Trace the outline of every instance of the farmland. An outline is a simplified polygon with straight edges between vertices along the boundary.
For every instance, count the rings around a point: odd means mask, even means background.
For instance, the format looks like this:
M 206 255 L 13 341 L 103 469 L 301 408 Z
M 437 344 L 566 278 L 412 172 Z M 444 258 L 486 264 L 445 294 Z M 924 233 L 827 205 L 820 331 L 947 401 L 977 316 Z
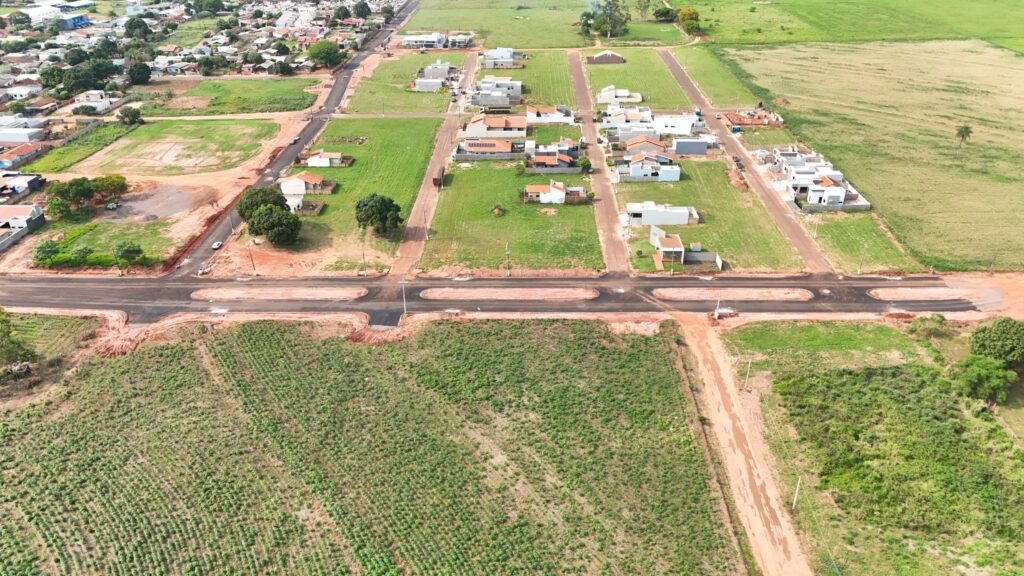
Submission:
M 479 78 L 491 74 L 510 77 L 523 82 L 524 98 L 529 104 L 540 105 L 566 105 L 575 110 L 576 105 L 570 79 L 566 53 L 562 51 L 533 51 L 528 53 L 528 59 L 524 60 L 525 67 L 521 69 L 499 70 L 489 70 L 481 68 L 477 71 Z
M 491 48 L 507 46 L 519 49 L 544 48 L 567 48 L 588 46 L 592 42 L 580 35 L 573 24 L 587 5 L 583 0 L 575 0 L 557 5 L 541 0 L 460 0 L 455 3 L 450 0 L 424 0 L 400 33 L 409 33 L 425 31 L 474 31 L 476 45 Z
M 273 137 L 278 131 L 278 125 L 270 121 L 233 119 L 229 120 L 162 120 L 142 125 L 116 142 L 75 166 L 76 170 L 84 172 L 139 174 L 161 174 L 165 175 L 207 172 L 230 169 L 255 155 L 261 149 L 261 142 Z
M 162 84 L 154 84 L 141 92 L 150 98 L 142 105 L 142 113 L 147 116 L 187 116 L 292 111 L 307 108 L 315 102 L 316 95 L 305 90 L 319 82 L 315 79 L 279 78 L 266 78 L 255 80 L 203 80 L 183 91 L 170 90 L 173 95 L 169 100 Z M 177 88 L 183 85 L 174 83 Z
M 679 63 L 698 86 L 704 95 L 715 108 L 730 108 L 753 107 L 759 102 L 719 59 L 706 48 L 701 46 L 674 47 L 671 52 Z
M 74 165 L 109 145 L 135 128 L 135 126 L 128 126 L 115 121 L 104 125 L 64 145 L 49 151 L 43 156 L 32 161 L 24 166 L 23 170 L 27 172 L 40 172 L 45 173 L 60 172 Z
M 772 97 L 782 97 L 790 102 L 780 110 L 792 132 L 825 155 L 867 196 L 896 237 L 918 261 L 941 270 L 984 269 L 1018 269 L 1024 266 L 1024 236 L 1017 225 L 1024 214 L 1024 198 L 1018 192 L 1024 180 L 1018 168 L 1024 161 L 1024 140 L 1018 137 L 1024 126 L 1019 110 L 1024 106 L 1024 60 L 1009 52 L 978 41 L 911 44 L 800 45 L 781 48 L 727 51 Z M 954 132 L 964 123 L 973 127 L 973 136 L 960 146 Z M 902 81 L 914 76 L 913 84 Z
M 466 52 L 449 52 L 442 54 L 405 54 L 397 58 L 386 59 L 380 63 L 371 76 L 361 79 L 346 110 L 353 113 L 384 112 L 445 112 L 449 105 L 449 94 L 445 92 L 434 93 L 409 91 L 409 87 L 414 81 L 418 70 L 440 59 L 449 62 L 452 66 L 461 67 L 464 63 Z
M 67 317 L 32 314 L 11 314 L 10 319 L 12 323 L 14 337 L 30 346 L 35 353 L 44 358 L 64 357 L 71 354 L 87 332 L 96 327 L 98 323 L 94 319 L 82 317 Z
M 616 52 L 622 55 L 626 60 L 625 64 L 607 65 L 586 65 L 591 92 L 595 94 L 608 84 L 636 92 L 640 92 L 643 97 L 643 104 L 657 110 L 678 110 L 692 106 L 677 82 L 655 50 L 642 48 L 617 48 Z M 590 50 L 585 53 L 592 56 L 600 50 Z
M 61 402 L 0 414 L 5 482 L 0 485 L 0 563 L 23 574 L 54 566 L 71 573 L 339 573 L 586 573 L 598 569 L 631 574 L 735 574 L 742 568 L 721 516 L 721 500 L 710 488 L 709 462 L 694 435 L 695 409 L 680 389 L 672 335 L 613 335 L 597 322 L 449 322 L 427 326 L 413 340 L 376 347 L 353 344 L 340 337 L 314 337 L 307 327 L 260 321 L 214 332 L 186 328 L 175 342 L 149 344 L 121 359 L 96 360 L 79 370 Z
M 719 162 L 681 161 L 682 177 L 680 182 L 658 183 L 623 183 L 616 186 L 619 203 L 623 209 L 626 202 L 652 201 L 680 206 L 695 206 L 701 217 L 701 223 L 693 226 L 670 226 L 662 227 L 668 232 L 680 234 L 684 244 L 699 242 L 706 251 L 718 252 L 730 267 L 737 269 L 797 270 L 801 267 L 793 250 L 785 240 L 753 192 L 748 189 L 738 190 L 729 184 L 726 164 Z M 652 271 L 651 250 L 646 230 L 634 232 L 630 247 L 634 268 L 643 271 Z
M 479 162 L 471 167 L 452 170 L 441 196 L 433 222 L 430 238 L 425 247 L 421 267 L 428 270 L 449 267 L 500 269 L 505 266 L 505 245 L 509 246 L 512 268 L 534 269 L 579 268 L 598 270 L 604 268 L 592 207 L 588 204 L 551 206 L 522 203 L 518 195 L 527 184 L 545 184 L 552 178 L 565 182 L 567 186 L 582 185 L 589 189 L 589 184 L 580 175 L 531 175 L 517 176 L 507 163 Z M 501 216 L 494 213 L 496 205 L 503 209 Z
M 861 213 L 857 214 L 817 214 L 803 221 L 807 228 L 817 234 L 817 242 L 836 269 L 848 273 L 871 273 L 891 271 L 900 272 L 920 272 L 923 268 L 906 254 L 886 236 L 870 214 Z

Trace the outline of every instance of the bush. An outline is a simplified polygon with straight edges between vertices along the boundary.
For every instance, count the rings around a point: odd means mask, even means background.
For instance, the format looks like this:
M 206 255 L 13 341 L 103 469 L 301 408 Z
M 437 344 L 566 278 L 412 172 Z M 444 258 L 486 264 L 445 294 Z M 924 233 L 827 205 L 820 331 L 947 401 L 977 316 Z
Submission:
M 1014 371 L 1005 369 L 1004 361 L 985 356 L 970 355 L 950 368 L 949 375 L 958 393 L 962 395 L 996 404 L 1005 402 L 1010 385 L 1017 380 L 1017 375 Z
M 971 354 L 986 356 L 1000 360 L 1007 365 L 1018 367 L 1024 366 L 1024 323 L 1004 316 L 976 329 L 971 338 Z
M 285 198 L 278 188 L 270 187 L 255 187 L 246 191 L 238 202 L 236 208 L 243 221 L 249 222 L 257 210 L 263 206 L 271 205 L 287 210 L 288 206 Z

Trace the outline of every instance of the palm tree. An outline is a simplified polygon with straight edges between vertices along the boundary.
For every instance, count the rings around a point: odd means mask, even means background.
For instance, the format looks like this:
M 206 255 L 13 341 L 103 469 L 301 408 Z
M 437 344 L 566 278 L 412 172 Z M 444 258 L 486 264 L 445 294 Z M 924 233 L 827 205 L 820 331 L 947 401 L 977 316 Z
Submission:
M 963 143 L 971 138 L 973 131 L 971 126 L 966 124 L 958 127 L 956 131 L 956 136 L 959 141 L 958 148 L 962 146 Z

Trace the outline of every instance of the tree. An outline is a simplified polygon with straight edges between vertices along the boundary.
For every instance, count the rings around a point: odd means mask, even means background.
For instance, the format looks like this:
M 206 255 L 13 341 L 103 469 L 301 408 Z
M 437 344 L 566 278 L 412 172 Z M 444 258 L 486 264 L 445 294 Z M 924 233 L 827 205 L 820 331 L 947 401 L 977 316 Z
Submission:
M 283 42 L 279 41 L 273 45 L 273 49 L 274 49 L 277 55 L 288 55 L 290 52 L 290 48 Z
M 959 141 L 958 148 L 962 147 L 963 143 L 971 138 L 973 133 L 973 130 L 971 126 L 966 124 L 959 126 L 956 130 L 956 137 Z
M 149 83 L 151 79 L 151 71 L 150 67 L 142 62 L 134 62 L 127 70 L 127 75 L 129 80 L 132 85 L 144 85 Z
M 997 359 L 1012 367 L 1024 367 L 1024 322 L 1005 317 L 1000 317 L 987 324 L 978 327 L 971 336 L 970 342 L 972 354 L 986 356 Z
M 309 58 L 322 67 L 332 68 L 340 63 L 343 59 L 337 44 L 331 41 L 326 40 L 322 40 L 311 45 L 308 50 Z
M 132 17 L 124 24 L 124 33 L 125 37 L 129 38 L 148 39 L 152 32 L 151 30 L 143 19 L 139 17 Z
M 254 212 L 248 223 L 250 233 L 256 235 L 265 235 L 272 245 L 281 246 L 293 243 L 297 238 L 301 223 L 298 217 L 287 209 L 276 205 L 263 205 Z
M 92 184 L 88 178 L 80 177 L 63 182 L 56 182 L 50 185 L 48 191 L 57 197 L 66 200 L 72 207 L 77 208 L 91 201 L 95 195 L 95 190 Z
M 23 27 L 31 25 L 31 17 L 25 13 L 20 11 L 11 12 L 7 17 L 7 21 L 12 27 L 17 28 Z
M 66 51 L 64 58 L 64 62 L 69 65 L 73 66 L 84 62 L 89 58 L 89 54 L 83 49 L 79 47 L 72 47 Z
M 393 20 L 394 16 L 394 8 L 389 4 L 382 6 L 381 13 L 384 19 L 385 23 L 389 23 Z
M 111 39 L 104 37 L 92 48 L 92 56 L 95 58 L 110 58 L 120 53 L 117 44 Z
M 334 19 L 339 20 L 343 20 L 352 16 L 351 12 L 347 6 L 340 6 L 335 10 L 334 15 Z
M 620 0 L 603 0 L 600 6 L 601 14 L 599 18 L 602 22 L 600 27 L 605 33 L 607 38 L 618 37 L 623 35 L 628 29 L 628 23 L 631 17 L 627 8 L 623 6 Z M 594 29 L 598 29 L 598 25 L 595 21 Z
M 392 198 L 374 193 L 360 199 L 356 205 L 356 220 L 361 228 L 372 227 L 375 233 L 385 235 L 394 231 L 402 224 L 403 219 L 400 215 L 400 207 Z
M 31 351 L 20 341 L 15 338 L 14 329 L 11 321 L 5 310 L 0 307 L 0 365 L 7 365 L 15 362 L 27 360 L 31 357 Z
M 287 210 L 287 202 L 280 190 L 274 187 L 255 187 L 247 190 L 238 201 L 236 208 L 243 221 L 249 222 L 257 210 L 263 206 L 270 205 L 276 206 Z
M 678 12 L 677 18 L 679 23 L 682 24 L 687 21 L 695 21 L 699 23 L 700 17 L 699 12 L 695 8 L 691 7 L 685 7 Z
M 294 74 L 294 68 L 287 62 L 283 61 L 279 61 L 271 65 L 270 73 L 283 76 L 288 76 Z
M 651 6 L 651 0 L 636 0 L 636 4 L 637 12 L 639 13 L 641 20 L 646 20 L 648 14 L 649 14 Z
M 84 265 L 89 257 L 94 251 L 92 247 L 85 245 L 77 245 L 71 249 L 70 254 L 73 261 L 80 265 Z
M 45 239 L 36 243 L 33 249 L 33 260 L 35 264 L 44 264 L 48 265 L 60 252 L 60 247 L 58 243 L 49 239 Z
M 123 107 L 118 114 L 118 119 L 122 124 L 129 125 L 140 125 L 144 123 L 144 121 L 141 115 L 141 111 L 139 108 L 131 107 Z
M 992 357 L 975 355 L 970 355 L 951 367 L 949 373 L 950 378 L 957 392 L 965 396 L 982 400 L 994 404 L 1005 402 L 1010 385 L 1018 379 L 1015 371 L 1006 369 L 1003 361 Z
M 48 199 L 46 204 L 47 216 L 51 218 L 58 219 L 68 216 L 71 212 L 71 207 L 67 200 L 54 196 Z
M 585 156 L 581 156 L 578 161 L 579 166 L 583 172 L 587 172 L 592 168 L 592 164 L 589 158 Z
M 118 260 L 119 264 L 122 262 L 129 265 L 139 260 L 143 255 L 143 248 L 136 242 L 128 240 L 122 240 L 115 245 L 112 249 L 112 255 Z
M 89 105 L 81 105 L 72 109 L 72 113 L 78 115 L 97 115 L 98 111 L 95 106 Z
M 353 12 L 356 17 L 364 19 L 370 17 L 372 10 L 368 4 L 365 0 L 361 0 L 354 5 Z
M 8 111 L 13 112 L 11 113 L 18 114 L 23 113 L 27 110 L 27 105 L 23 102 L 18 101 L 11 103 L 8 107 Z
M 125 176 L 114 174 L 94 178 L 91 182 L 95 196 L 104 201 L 115 199 L 127 193 L 129 189 Z
M 687 20 L 682 23 L 682 28 L 685 33 L 689 35 L 693 35 L 701 33 L 701 27 L 699 22 L 695 20 Z
M 252 51 L 246 51 L 242 56 L 242 61 L 247 64 L 261 64 L 264 62 L 264 58 L 260 53 Z
M 224 10 L 224 4 L 222 0 L 193 0 L 193 8 L 198 12 L 205 12 L 216 13 Z

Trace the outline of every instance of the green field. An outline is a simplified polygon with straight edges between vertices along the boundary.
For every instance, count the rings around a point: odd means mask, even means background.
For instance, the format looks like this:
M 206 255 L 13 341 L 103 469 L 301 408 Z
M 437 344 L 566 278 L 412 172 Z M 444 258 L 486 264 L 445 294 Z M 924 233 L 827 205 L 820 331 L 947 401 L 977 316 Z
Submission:
M 203 39 L 203 33 L 206 31 L 216 32 L 217 28 L 217 18 L 205 18 L 203 19 L 195 19 L 180 23 L 174 34 L 158 44 L 163 44 L 172 43 L 184 48 L 192 48 Z
M 1024 267 L 1024 235 L 1019 234 L 1019 221 L 1024 215 L 1024 197 L 1019 192 L 1024 181 L 1018 167 L 1024 164 L 1024 116 L 1018 113 L 1024 105 L 1024 59 L 980 41 L 919 43 L 831 45 L 808 44 L 766 49 L 727 51 L 752 75 L 749 80 L 767 89 L 766 102 L 782 96 L 790 103 L 780 109 L 789 129 L 804 142 L 826 155 L 873 204 L 889 228 L 915 259 L 938 270 L 987 269 L 1019 269 Z M 958 125 L 971 125 L 974 136 L 961 147 L 955 135 Z
M 834 214 L 819 214 L 803 221 L 809 232 L 817 234 L 817 241 L 828 259 L 838 271 L 853 273 L 902 272 L 919 272 L 924 269 L 887 237 L 871 215 L 866 213 Z
M 523 82 L 524 98 L 528 104 L 557 106 L 565 105 L 575 110 L 576 104 L 569 74 L 568 61 L 565 51 L 531 51 L 524 62 L 525 67 L 521 69 L 501 70 L 490 70 L 479 68 L 477 75 L 479 79 L 487 75 L 506 76 Z
M 444 52 L 446 53 L 405 54 L 396 59 L 388 59 L 381 62 L 370 76 L 361 79 L 345 111 L 353 113 L 387 112 L 446 112 L 450 103 L 450 94 L 446 91 L 437 93 L 413 92 L 409 88 L 414 82 L 418 70 L 440 59 L 456 67 L 462 67 L 466 56 L 466 52 Z
M 34 160 L 22 167 L 24 172 L 39 172 L 46 173 L 63 171 L 111 144 L 119 138 L 133 130 L 136 126 L 127 126 L 118 122 L 110 122 L 62 146 L 49 151 L 45 155 Z
M 763 148 L 769 150 L 775 146 L 783 147 L 797 143 L 797 139 L 789 131 L 784 128 L 745 128 L 741 135 L 741 141 L 745 144 L 747 148 Z
M 653 109 L 672 110 L 687 108 L 692 106 L 679 85 L 668 69 L 656 50 L 641 48 L 618 48 L 614 50 L 626 59 L 626 64 L 610 65 L 585 65 L 593 98 L 604 86 L 611 85 L 640 93 L 643 97 L 643 104 Z M 586 51 L 586 55 L 597 54 L 600 50 Z
M 638 16 L 634 15 L 635 20 L 630 22 L 626 34 L 616 38 L 602 38 L 602 44 L 609 46 L 638 45 L 648 45 L 653 46 L 679 44 L 685 41 L 683 33 L 672 23 L 653 22 L 639 21 Z
M 318 83 L 316 79 L 278 78 L 266 78 L 257 80 L 202 80 L 192 88 L 168 101 L 154 98 L 147 101 L 141 109 L 144 116 L 187 116 L 274 112 L 299 110 L 312 106 L 317 96 L 304 90 Z M 161 92 L 154 92 L 155 87 L 143 93 L 159 98 L 165 95 Z
M 774 454 L 785 502 L 792 500 L 797 479 L 803 480 L 794 519 L 799 530 L 807 534 L 813 567 L 821 574 L 922 576 L 959 573 L 1018 574 L 1024 559 L 1021 525 L 1023 507 L 1018 486 L 1024 477 L 1024 461 L 1002 428 L 988 417 L 975 417 L 941 380 L 922 347 L 893 328 L 867 324 L 807 323 L 776 323 L 745 326 L 726 335 L 737 358 L 737 370 L 745 374 L 748 359 L 754 364 L 753 379 L 775 379 L 771 390 L 762 393 L 761 404 L 766 437 Z
M 278 125 L 271 121 L 232 119 L 228 120 L 162 120 L 142 125 L 110 146 L 75 165 L 75 170 L 86 172 L 169 175 L 208 172 L 230 169 L 254 156 L 261 149 L 261 142 L 273 137 L 278 132 Z
M 121 241 L 135 241 L 143 248 L 143 256 L 137 263 L 141 265 L 152 265 L 162 262 L 172 255 L 177 243 L 166 234 L 171 222 L 164 220 L 155 220 L 143 223 L 133 222 L 120 222 L 108 220 L 96 220 L 85 223 L 59 220 L 50 223 L 45 232 L 61 233 L 62 239 L 58 242 L 62 251 L 51 261 L 53 267 L 76 267 L 83 266 L 110 267 L 118 265 L 112 254 L 113 247 Z M 72 248 L 82 245 L 93 248 L 93 252 L 84 263 L 74 261 L 71 255 Z
M 518 195 L 527 184 L 543 184 L 552 179 L 564 182 L 569 186 L 582 185 L 589 190 L 589 184 L 583 176 L 569 174 L 516 176 L 509 163 L 479 162 L 470 167 L 452 170 L 441 196 L 421 262 L 421 268 L 426 270 L 451 267 L 499 269 L 505 267 L 505 248 L 508 243 L 512 268 L 537 269 L 581 268 L 599 270 L 604 267 L 592 206 L 587 204 L 554 206 L 522 203 Z M 491 212 L 496 205 L 506 210 L 500 217 Z
M 714 108 L 751 108 L 757 105 L 758 101 L 747 89 L 717 57 L 705 47 L 701 46 L 674 47 L 671 51 L 676 59 L 710 102 Z
M 695 437 L 696 413 L 671 359 L 678 354 L 671 330 L 652 336 L 610 334 L 601 322 L 445 322 L 425 326 L 414 339 L 382 346 L 355 345 L 341 337 L 312 336 L 312 326 L 259 322 L 214 331 L 186 327 L 173 342 L 147 344 L 124 357 L 89 362 L 74 375 L 60 401 L 0 413 L 0 445 L 5 481 L 0 484 L 0 563 L 9 573 L 148 574 L 578 574 L 605 571 L 618 574 L 735 574 L 744 570 L 722 517 L 722 502 L 714 491 L 705 449 Z
M 575 140 L 579 140 L 582 134 L 579 125 L 535 125 L 528 128 L 528 138 L 535 141 L 540 144 L 546 144 L 558 141 L 563 137 Z
M 30 314 L 10 314 L 13 331 L 13 336 L 18 340 L 30 346 L 33 352 L 43 359 L 66 357 L 72 354 L 85 335 L 100 324 L 96 320 L 86 317 L 71 317 Z
M 332 121 L 310 149 L 315 150 L 322 148 L 330 152 L 341 152 L 356 159 L 349 168 L 311 168 L 307 169 L 339 184 L 333 194 L 307 197 L 327 203 L 322 213 L 314 217 L 304 217 L 299 246 L 313 248 L 329 243 L 366 244 L 368 260 L 378 264 L 390 263 L 400 233 L 387 239 L 372 234 L 362 235 L 355 220 L 354 207 L 359 199 L 373 193 L 384 194 L 394 199 L 401 207 L 402 217 L 408 217 L 422 182 L 433 149 L 434 137 L 441 120 L 430 118 L 410 118 L 406 119 L 345 119 Z M 337 262 L 334 267 L 349 268 L 358 258 L 350 262 Z M 361 145 L 355 141 L 360 137 L 367 138 Z
M 459 31 L 471 31 L 475 33 L 474 42 L 477 47 L 484 46 L 488 48 L 513 47 L 518 49 L 583 47 L 591 44 L 590 40 L 581 36 L 574 24 L 588 4 L 582 0 L 576 0 L 555 4 L 541 0 L 425 0 L 419 6 L 406 26 L 401 30 L 402 34 L 430 31 L 450 32 Z
M 701 217 L 701 223 L 693 226 L 667 226 L 661 227 L 671 233 L 678 233 L 685 245 L 696 242 L 701 243 L 705 251 L 718 252 L 732 269 L 799 270 L 801 265 L 795 253 L 782 236 L 753 191 L 736 189 L 729 184 L 726 165 L 721 162 L 680 161 L 683 177 L 680 182 L 660 183 L 621 183 L 616 186 L 620 208 L 624 210 L 626 202 L 639 202 L 647 200 L 679 206 L 694 206 Z M 630 246 L 633 266 L 640 271 L 654 271 L 647 228 L 634 228 Z

